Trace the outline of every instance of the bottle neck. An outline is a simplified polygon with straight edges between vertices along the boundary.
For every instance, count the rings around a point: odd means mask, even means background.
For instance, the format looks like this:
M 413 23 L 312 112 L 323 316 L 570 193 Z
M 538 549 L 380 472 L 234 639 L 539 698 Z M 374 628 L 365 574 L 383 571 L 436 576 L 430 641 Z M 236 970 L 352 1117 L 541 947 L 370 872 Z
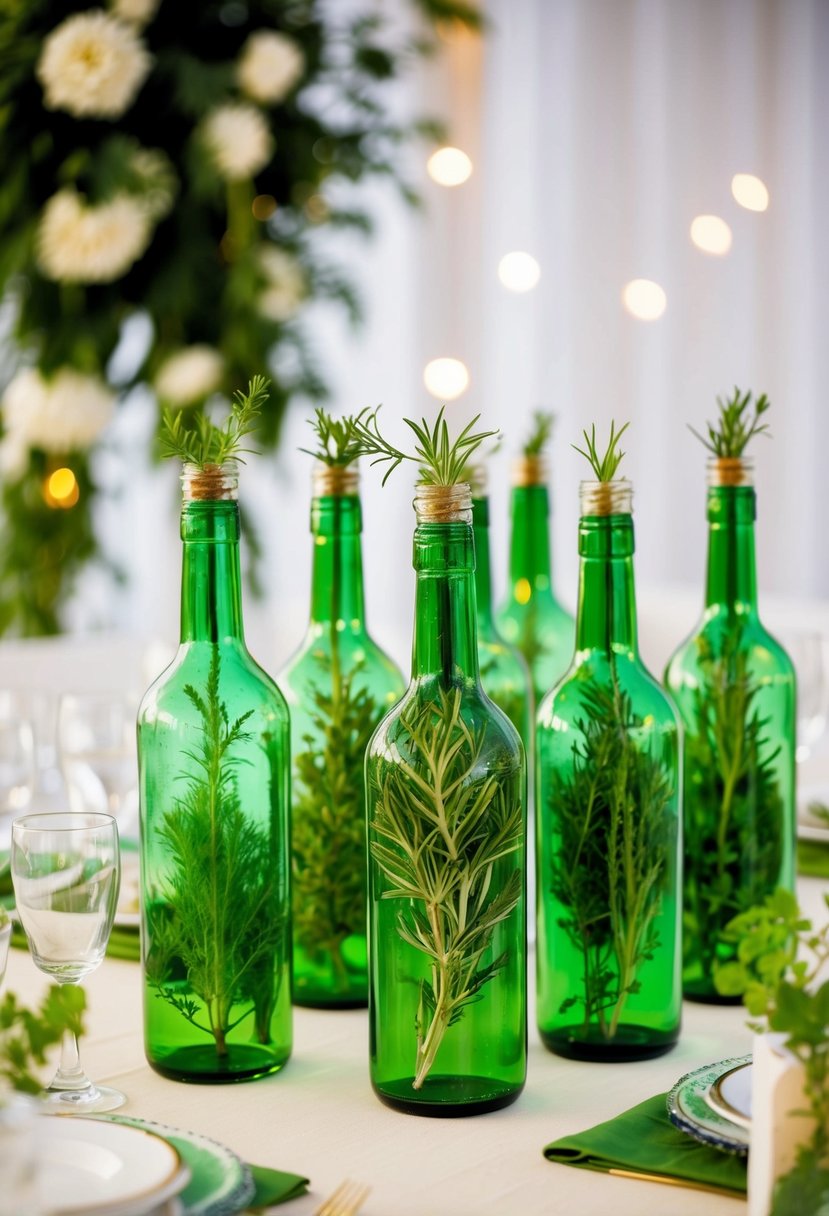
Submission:
M 475 581 L 475 554 L 472 525 L 465 523 L 430 523 L 418 525 L 415 530 L 413 563 L 416 573 L 416 594 L 412 678 L 436 677 L 446 689 L 462 678 L 479 681 Z
M 756 514 L 756 496 L 752 486 L 715 486 L 708 489 L 707 513 L 709 525 L 708 564 L 707 570 L 706 607 L 733 607 L 739 605 L 749 609 L 757 609 L 757 600 L 754 525 Z
M 216 500 L 200 500 L 186 503 L 182 508 L 181 527 L 183 552 L 181 614 L 181 642 L 209 641 L 215 643 L 230 640 L 243 641 L 243 630 L 239 549 L 240 519 L 236 501 Z
M 579 534 L 580 569 L 576 640 L 576 651 L 599 650 L 607 653 L 622 652 L 637 655 L 637 625 L 633 569 L 634 535 L 631 514 L 611 514 L 598 516 L 583 516 L 580 521 Z
M 475 581 L 478 624 L 484 627 L 491 625 L 493 620 L 489 533 L 489 499 L 483 496 L 472 498 L 474 547 L 475 555 Z
M 359 495 L 332 494 L 313 497 L 311 512 L 311 532 L 314 539 L 311 597 L 311 624 L 328 625 L 344 622 L 352 627 L 364 621 L 364 602 L 361 539 L 362 521 Z
M 521 580 L 527 580 L 530 592 L 543 590 L 551 586 L 551 568 L 549 526 L 549 497 L 546 485 L 537 485 L 514 486 L 511 497 L 510 581 L 513 586 Z

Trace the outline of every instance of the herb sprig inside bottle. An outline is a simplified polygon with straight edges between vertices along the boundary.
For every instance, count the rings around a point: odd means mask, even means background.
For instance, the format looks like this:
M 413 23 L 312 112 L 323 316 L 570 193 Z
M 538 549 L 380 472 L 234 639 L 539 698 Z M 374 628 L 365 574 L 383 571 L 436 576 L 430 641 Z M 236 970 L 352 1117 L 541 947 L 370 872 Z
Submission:
M 376 412 L 359 418 L 362 453 L 387 467 L 385 478 L 405 460 L 418 465 L 414 562 L 417 573 L 416 620 L 411 683 L 402 700 L 384 719 L 369 744 L 366 766 L 370 869 L 370 1022 L 372 1083 L 381 1100 L 399 1109 L 422 1114 L 463 1114 L 495 1109 L 514 1100 L 523 1086 L 526 1067 L 525 1025 L 526 1013 L 524 876 L 526 779 L 522 744 L 513 726 L 485 695 L 479 681 L 475 612 L 474 562 L 469 485 L 461 481 L 468 458 L 492 432 L 476 431 L 476 417 L 453 440 L 442 409 L 433 425 L 406 420 L 415 440 L 413 451 L 399 449 L 380 431 Z

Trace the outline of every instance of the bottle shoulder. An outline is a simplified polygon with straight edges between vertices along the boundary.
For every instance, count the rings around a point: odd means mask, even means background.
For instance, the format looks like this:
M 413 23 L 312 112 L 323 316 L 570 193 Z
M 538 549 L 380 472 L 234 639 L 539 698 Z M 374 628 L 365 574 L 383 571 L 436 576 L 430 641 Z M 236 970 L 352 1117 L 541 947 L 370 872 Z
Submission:
M 612 692 L 615 682 L 620 692 L 630 700 L 632 712 L 646 723 L 671 731 L 678 731 L 678 715 L 672 699 L 637 656 L 626 653 L 614 654 L 612 664 L 606 652 L 591 651 L 577 655 L 566 673 L 542 700 L 537 713 L 538 731 L 559 730 L 584 718 L 586 704 L 595 692 L 606 693 Z
M 709 609 L 692 632 L 679 646 L 668 661 L 665 672 L 665 682 L 670 691 L 678 690 L 690 684 L 695 685 L 706 673 L 713 663 L 724 661 L 729 664 L 744 663 L 745 674 L 781 683 L 794 682 L 795 674 L 793 663 L 783 647 L 765 627 L 756 612 L 737 612 L 718 609 Z
M 288 707 L 284 695 L 272 677 L 260 666 L 243 645 L 236 642 L 217 644 L 205 642 L 182 643 L 172 662 L 151 685 L 142 699 L 138 713 L 138 724 L 162 721 L 166 718 L 177 721 L 200 717 L 192 694 L 203 696 L 208 686 L 213 661 L 218 656 L 218 681 L 219 695 L 231 717 L 252 711 L 271 720 L 275 719 L 287 725 Z
M 346 674 L 355 673 L 355 683 L 370 688 L 383 702 L 401 696 L 405 688 L 405 681 L 401 672 L 394 662 L 365 631 L 355 632 L 346 630 L 337 635 L 337 655 L 341 671 Z M 330 631 L 309 630 L 308 634 L 277 676 L 278 683 L 290 705 L 300 704 L 310 688 L 318 685 L 321 679 L 329 684 L 332 668 L 333 648 Z

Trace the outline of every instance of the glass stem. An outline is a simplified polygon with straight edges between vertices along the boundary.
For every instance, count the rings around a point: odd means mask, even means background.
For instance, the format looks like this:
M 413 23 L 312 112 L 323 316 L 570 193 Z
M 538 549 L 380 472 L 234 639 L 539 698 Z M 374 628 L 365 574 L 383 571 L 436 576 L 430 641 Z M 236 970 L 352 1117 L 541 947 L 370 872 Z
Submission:
M 79 1048 L 77 1036 L 74 1030 L 67 1028 L 64 1032 L 62 1042 L 60 1063 L 57 1071 L 49 1087 L 49 1092 L 54 1092 L 92 1090 L 92 1084 L 84 1072 L 80 1062 Z

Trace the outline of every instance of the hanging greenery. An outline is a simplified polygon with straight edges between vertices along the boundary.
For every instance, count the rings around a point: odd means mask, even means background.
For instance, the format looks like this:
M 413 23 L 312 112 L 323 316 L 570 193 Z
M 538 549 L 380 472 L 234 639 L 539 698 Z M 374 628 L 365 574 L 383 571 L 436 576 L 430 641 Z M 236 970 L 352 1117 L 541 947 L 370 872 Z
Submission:
M 0 579 L 0 632 L 47 633 L 59 630 L 61 609 L 83 564 L 101 556 L 92 523 L 97 490 L 93 453 L 117 406 L 137 384 L 150 385 L 163 408 L 185 411 L 183 427 L 193 426 L 209 400 L 248 378 L 252 367 L 269 367 L 274 387 L 261 415 L 258 439 L 266 447 L 277 444 L 281 417 L 292 396 L 324 401 L 328 390 L 301 322 L 304 303 L 334 299 L 357 321 L 362 311 L 355 283 L 323 253 L 321 235 L 340 228 L 371 235 L 372 218 L 339 187 L 381 174 L 398 181 L 407 198 L 414 197 L 398 173 L 398 153 L 411 136 L 440 137 L 433 121 L 400 122 L 389 116 L 388 87 L 434 44 L 438 21 L 479 25 L 474 9 L 453 0 L 411 0 L 413 33 L 400 33 L 373 4 L 338 6 L 315 0 L 204 0 L 187 6 L 168 0 L 106 0 L 102 8 L 59 0 L 31 0 L 4 6 L 0 20 L 0 291 L 6 299 L 0 322 L 15 351 L 2 401 Z M 133 365 L 112 358 L 129 322 L 133 327 Z

